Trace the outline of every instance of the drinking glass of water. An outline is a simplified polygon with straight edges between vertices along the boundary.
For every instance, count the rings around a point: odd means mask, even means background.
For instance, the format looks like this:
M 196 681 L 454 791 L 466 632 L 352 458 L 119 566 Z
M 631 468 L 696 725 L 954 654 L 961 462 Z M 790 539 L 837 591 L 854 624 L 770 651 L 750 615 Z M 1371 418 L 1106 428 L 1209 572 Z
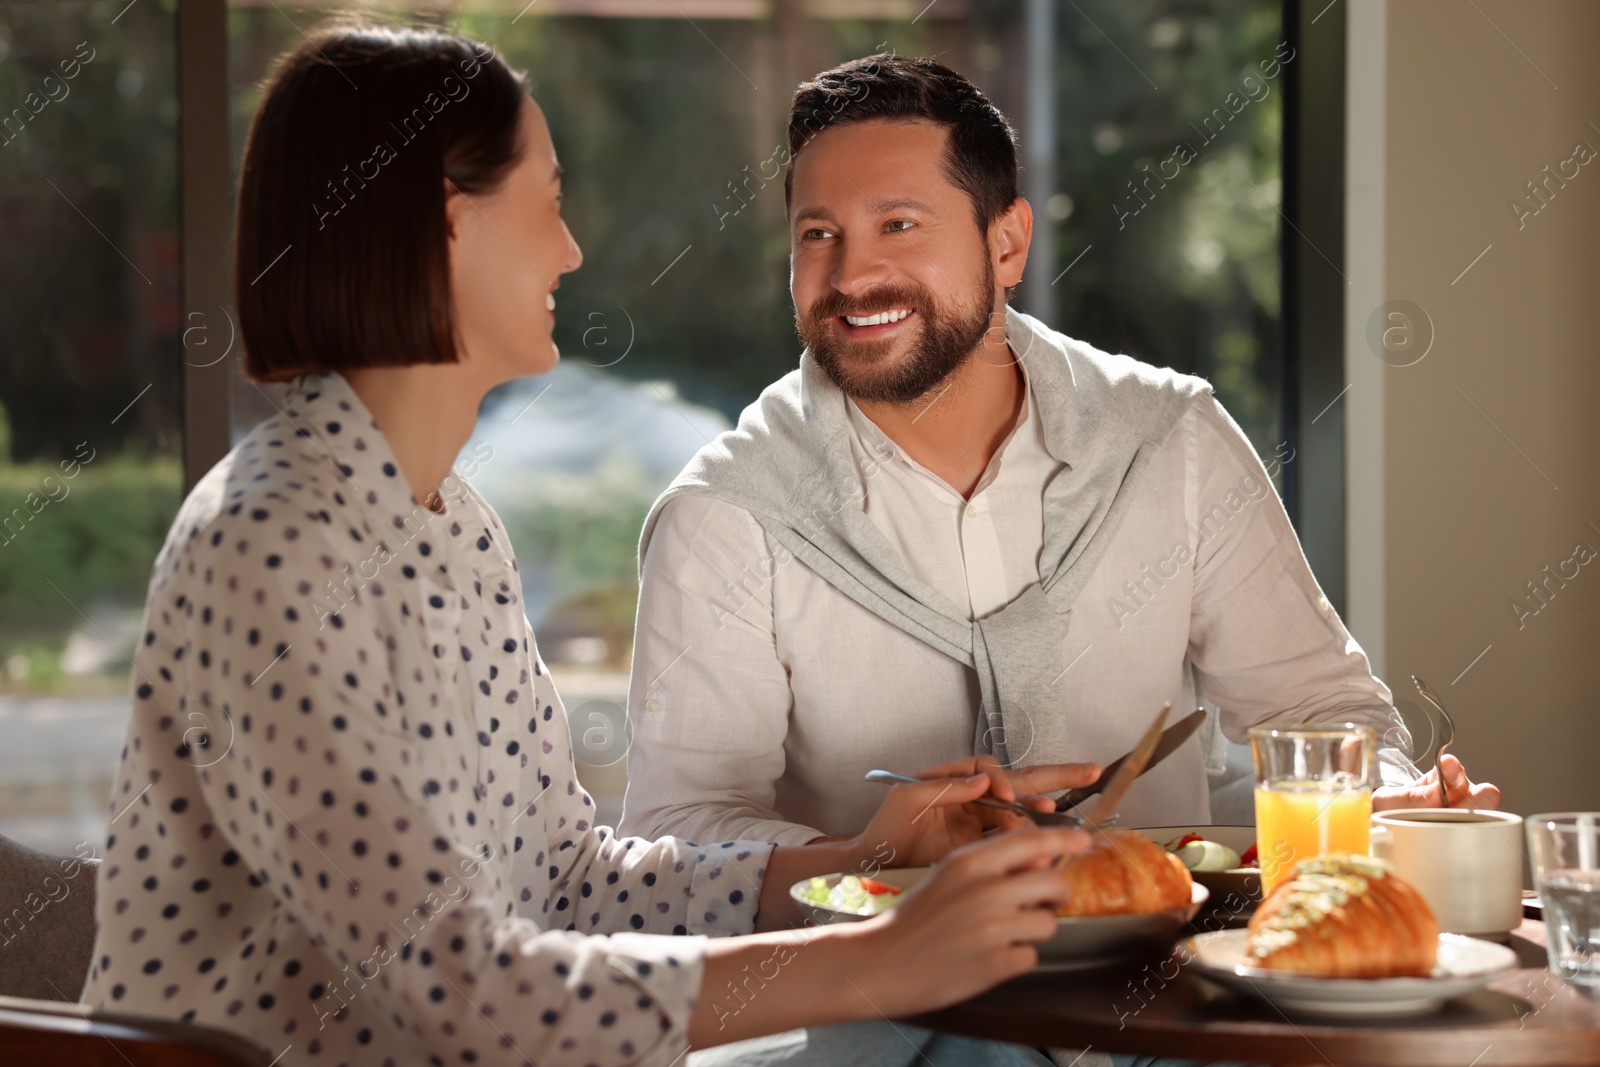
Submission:
M 1543 903 L 1550 969 L 1562 978 L 1582 986 L 1592 993 L 1600 993 L 1600 813 L 1552 813 L 1532 816 L 1525 821 L 1530 857 L 1537 888 Z

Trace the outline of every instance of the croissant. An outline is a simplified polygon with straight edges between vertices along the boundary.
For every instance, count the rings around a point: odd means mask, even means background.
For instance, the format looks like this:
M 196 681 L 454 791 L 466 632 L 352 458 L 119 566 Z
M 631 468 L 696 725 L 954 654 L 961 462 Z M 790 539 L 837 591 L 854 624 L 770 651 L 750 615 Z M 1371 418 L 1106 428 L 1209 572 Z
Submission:
M 1154 913 L 1188 905 L 1192 898 L 1192 879 L 1188 870 L 1176 856 L 1138 832 L 1112 829 L 1099 832 L 1089 850 L 1070 858 L 1063 867 L 1071 890 L 1068 904 L 1058 913 L 1063 916 L 1090 916 Z
M 1247 925 L 1246 961 L 1249 966 L 1314 976 L 1367 978 L 1429 975 L 1435 965 L 1439 934 L 1438 921 L 1419 891 L 1395 875 L 1385 862 L 1365 855 L 1333 854 L 1297 863 L 1290 879 L 1276 887 L 1260 905 Z

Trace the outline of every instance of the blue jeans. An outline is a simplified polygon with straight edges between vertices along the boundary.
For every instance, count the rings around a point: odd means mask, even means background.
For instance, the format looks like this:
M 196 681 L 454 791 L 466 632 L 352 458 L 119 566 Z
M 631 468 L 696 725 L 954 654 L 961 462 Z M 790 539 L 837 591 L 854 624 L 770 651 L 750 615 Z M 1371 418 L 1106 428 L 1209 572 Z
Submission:
M 1039 1051 L 1018 1045 L 941 1033 L 903 1024 L 874 1020 L 792 1031 L 694 1052 L 686 1059 L 688 1067 L 850 1067 L 973 1067 L 1053 1067 L 1052 1062 Z

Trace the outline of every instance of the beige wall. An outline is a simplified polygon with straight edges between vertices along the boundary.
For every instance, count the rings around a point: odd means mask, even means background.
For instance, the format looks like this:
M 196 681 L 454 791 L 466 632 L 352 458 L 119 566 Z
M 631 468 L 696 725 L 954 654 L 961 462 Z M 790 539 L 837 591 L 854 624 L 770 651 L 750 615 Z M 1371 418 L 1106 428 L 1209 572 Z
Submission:
M 1506 807 L 1519 813 L 1600 806 L 1600 557 L 1579 572 L 1520 624 L 1509 604 L 1519 595 L 1533 608 L 1526 584 L 1569 560 L 1579 542 L 1600 551 L 1600 157 L 1580 169 L 1522 228 L 1507 204 L 1548 164 L 1554 172 L 1581 141 L 1600 152 L 1600 2 L 1586 0 L 1387 0 L 1383 47 L 1382 295 L 1425 308 L 1436 330 L 1431 352 L 1413 367 L 1378 366 L 1382 397 L 1376 422 L 1351 432 L 1381 433 L 1381 553 L 1351 551 L 1351 569 L 1382 572 L 1382 662 L 1397 695 L 1412 696 L 1408 675 L 1418 673 L 1443 694 L 1461 729 L 1457 749 L 1475 775 L 1503 785 Z M 1362 338 L 1354 338 L 1347 361 L 1372 358 Z

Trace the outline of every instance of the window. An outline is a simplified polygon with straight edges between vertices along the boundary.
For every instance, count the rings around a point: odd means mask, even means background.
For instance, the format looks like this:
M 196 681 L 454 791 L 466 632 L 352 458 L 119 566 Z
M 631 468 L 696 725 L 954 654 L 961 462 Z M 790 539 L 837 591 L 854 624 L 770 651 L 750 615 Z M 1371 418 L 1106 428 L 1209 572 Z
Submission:
M 636 591 L 635 545 L 647 506 L 689 457 L 796 360 L 779 150 L 792 86 L 820 69 L 882 49 L 937 57 L 974 78 L 1018 126 L 1039 252 L 1018 304 L 1084 341 L 1209 377 L 1264 457 L 1283 437 L 1279 265 L 1283 85 L 1294 69 L 1276 0 L 1080 0 L 1076 3 L 871 0 L 542 0 L 536 5 L 469 0 L 443 18 L 529 71 L 567 172 L 567 219 L 587 258 L 559 292 L 562 365 L 546 378 L 509 384 L 486 399 L 471 447 L 491 449 L 474 480 L 507 520 L 523 571 L 527 608 L 568 703 L 581 769 L 606 818 L 615 818 L 627 769 L 623 707 Z M 127 664 L 107 649 L 132 637 L 149 567 L 183 489 L 178 462 L 184 318 L 178 298 L 174 4 L 109 2 L 66 6 L 0 1 L 0 106 L 21 105 L 83 40 L 96 50 L 62 97 L 16 119 L 0 145 L 0 207 L 7 220 L 0 308 L 8 341 L 0 372 L 11 450 L 4 491 L 14 504 L 82 439 L 97 449 L 62 501 L 49 503 L 0 557 L 6 625 L 0 832 L 64 848 L 99 828 L 128 704 Z M 233 174 L 261 80 L 273 58 L 334 9 L 240 0 L 228 5 L 225 38 Z M 274 389 L 258 389 L 233 374 L 232 439 L 273 413 Z M 216 412 L 190 409 L 189 437 Z M 87 507 L 91 487 L 111 504 Z
M 129 672 L 151 567 L 182 497 L 181 424 L 182 319 L 179 297 L 175 20 L 169 5 L 116 3 L 0 3 L 0 375 L 0 739 L 0 834 L 67 853 L 78 842 L 103 840 L 108 797 L 130 706 Z
M 547 378 L 510 384 L 487 399 L 474 438 L 493 449 L 474 481 L 506 519 L 523 570 L 527 608 L 568 703 L 580 766 L 606 817 L 615 814 L 625 778 L 624 702 L 636 590 L 635 546 L 645 511 L 686 460 L 798 358 L 787 281 L 788 245 L 780 164 L 789 97 L 796 81 L 845 59 L 881 50 L 937 56 L 975 78 L 1028 138 L 1027 19 L 1023 5 L 938 3 L 918 13 L 905 3 L 659 3 L 659 17 L 610 17 L 616 6 L 572 1 L 490 13 L 472 4 L 451 21 L 529 72 L 566 169 L 567 220 L 585 253 L 585 267 L 562 281 L 557 335 L 564 362 Z M 1283 41 L 1278 2 L 1098 1 L 1058 7 L 1045 83 L 1053 95 L 1054 187 L 1037 204 L 1036 241 L 1053 241 L 1054 284 L 1024 286 L 1018 303 L 1086 341 L 1208 377 L 1264 457 L 1279 444 L 1279 237 L 1281 74 L 1293 51 Z M 320 18 L 316 10 L 236 4 L 229 23 L 237 152 L 266 64 Z M 262 417 L 260 398 L 240 411 Z
M 1056 276 L 1045 289 L 1045 311 L 1058 329 L 1101 347 L 1205 377 L 1264 458 L 1273 457 L 1280 435 L 1280 235 L 1282 84 L 1296 51 L 1286 41 L 1278 3 L 1104 2 L 1059 8 L 1055 37 L 1055 189 L 1034 208 L 1055 241 Z M 980 48 L 977 58 L 1003 70 L 999 56 Z M 1027 303 L 1038 305 L 1031 287 L 1023 293 Z

